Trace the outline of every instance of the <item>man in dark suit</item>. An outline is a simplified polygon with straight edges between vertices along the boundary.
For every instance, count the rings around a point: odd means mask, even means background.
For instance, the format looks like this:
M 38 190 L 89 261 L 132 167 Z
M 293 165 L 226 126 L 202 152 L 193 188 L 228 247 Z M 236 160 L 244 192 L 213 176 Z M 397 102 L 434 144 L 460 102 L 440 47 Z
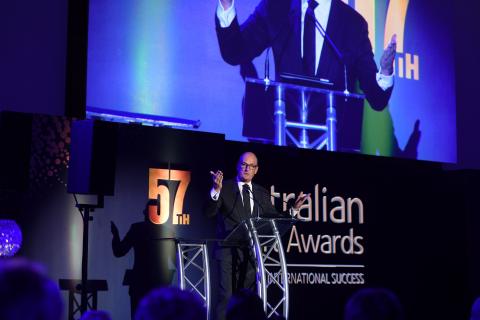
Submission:
M 245 64 L 262 53 L 266 48 L 271 47 L 274 55 L 276 78 L 280 79 L 281 74 L 288 73 L 326 79 L 333 83 L 331 89 L 343 91 L 345 87 L 344 63 L 346 65 L 348 88 L 350 92 L 355 90 L 357 82 L 372 107 L 376 110 L 383 110 L 387 105 L 391 95 L 393 86 L 393 65 L 396 48 L 396 37 L 393 36 L 389 46 L 385 50 L 380 61 L 380 71 L 378 72 L 368 34 L 368 25 L 361 15 L 340 0 L 261 0 L 252 15 L 240 26 L 231 0 L 220 0 L 217 10 L 216 21 L 216 30 L 222 56 L 225 61 L 232 65 Z M 309 122 L 324 122 L 326 112 L 322 109 L 310 111 Z M 321 25 L 338 49 L 339 54 L 315 26 L 316 20 Z M 297 106 L 287 105 L 287 117 L 300 118 Z M 244 119 L 244 127 L 255 125 L 255 119 Z
M 251 217 L 261 216 L 282 216 L 271 203 L 269 192 L 264 188 L 251 182 L 258 171 L 258 161 L 256 155 L 250 152 L 245 152 L 240 158 L 237 164 L 237 175 L 235 179 L 223 181 L 223 175 L 222 171 L 211 172 L 213 179 L 213 185 L 205 214 L 210 217 L 217 216 L 217 234 L 219 238 L 223 239 L 236 227 L 243 221 Z M 225 315 L 225 309 L 231 293 L 243 288 L 253 289 L 255 285 L 255 271 L 254 264 L 248 243 L 232 245 L 219 245 L 215 251 L 215 257 L 219 265 L 220 278 L 218 300 L 216 307 L 217 319 L 223 319 Z M 293 210 L 297 212 L 309 196 L 301 192 L 295 202 Z

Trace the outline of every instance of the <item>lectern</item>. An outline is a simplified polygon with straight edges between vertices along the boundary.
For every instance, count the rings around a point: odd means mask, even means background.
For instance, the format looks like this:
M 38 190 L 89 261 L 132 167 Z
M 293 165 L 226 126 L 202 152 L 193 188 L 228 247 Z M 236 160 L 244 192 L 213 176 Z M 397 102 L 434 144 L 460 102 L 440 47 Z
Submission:
M 257 218 L 246 219 L 236 227 L 225 239 L 225 243 L 237 243 L 247 241 L 254 255 L 256 264 L 256 278 L 258 294 L 263 302 L 263 306 L 268 318 L 272 317 L 276 313 L 288 319 L 289 303 L 289 292 L 287 272 L 287 265 L 283 248 L 281 241 L 281 235 L 285 233 L 297 220 L 290 218 Z

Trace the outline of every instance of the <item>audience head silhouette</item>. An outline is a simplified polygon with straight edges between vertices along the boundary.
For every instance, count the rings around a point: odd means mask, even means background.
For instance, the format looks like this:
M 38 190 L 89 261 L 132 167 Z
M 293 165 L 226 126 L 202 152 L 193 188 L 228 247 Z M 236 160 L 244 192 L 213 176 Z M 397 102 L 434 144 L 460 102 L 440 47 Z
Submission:
M 0 260 L 0 319 L 5 320 L 58 320 L 62 318 L 63 304 L 59 289 L 55 283 L 50 279 L 46 275 L 42 268 L 38 265 L 23 259 L 15 259 L 10 259 Z
M 246 289 L 242 289 L 232 295 L 228 303 L 227 307 L 226 316 L 226 320 L 240 320 L 244 319 L 253 320 L 263 320 L 267 318 L 263 309 L 263 303 L 258 295 L 251 291 Z
M 474 302 L 472 306 L 471 311 L 470 320 L 480 320 L 480 297 L 478 297 Z
M 359 290 L 351 296 L 345 307 L 345 311 L 344 320 L 403 320 L 404 318 L 402 307 L 396 295 L 390 290 L 382 288 L 365 288 Z
M 206 318 L 206 310 L 203 305 L 203 304 L 193 293 L 172 287 L 163 287 L 151 291 L 142 299 L 136 312 L 135 319 L 138 320 L 203 320 Z
M 111 318 L 109 314 L 105 311 L 95 310 L 91 310 L 86 312 L 82 315 L 82 316 L 80 320 L 111 320 Z

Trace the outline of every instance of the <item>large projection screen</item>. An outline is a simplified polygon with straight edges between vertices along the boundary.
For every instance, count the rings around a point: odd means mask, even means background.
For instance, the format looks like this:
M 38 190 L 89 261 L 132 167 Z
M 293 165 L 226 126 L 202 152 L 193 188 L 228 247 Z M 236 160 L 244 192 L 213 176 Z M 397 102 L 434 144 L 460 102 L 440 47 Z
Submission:
M 87 106 L 92 107 L 194 120 L 201 120 L 198 130 L 225 134 L 229 140 L 247 141 L 242 134 L 242 103 L 245 87 L 239 68 L 229 65 L 222 60 L 215 31 L 214 17 L 217 1 L 182 2 L 176 1 L 144 0 L 132 1 L 90 0 L 87 84 Z M 453 3 L 443 0 L 434 2 L 399 0 L 350 0 L 346 2 L 362 15 L 367 22 L 377 65 L 384 48 L 393 34 L 397 34 L 397 56 L 395 62 L 395 84 L 389 106 L 382 112 L 375 111 L 368 106 L 364 107 L 360 149 L 362 153 L 386 156 L 401 156 L 418 159 L 453 163 L 457 161 L 456 136 L 455 80 L 451 12 Z M 246 20 L 260 0 L 237 0 L 235 4 L 240 23 Z M 265 51 L 253 61 L 259 77 L 264 77 Z M 270 66 L 272 76 L 274 68 L 272 60 Z

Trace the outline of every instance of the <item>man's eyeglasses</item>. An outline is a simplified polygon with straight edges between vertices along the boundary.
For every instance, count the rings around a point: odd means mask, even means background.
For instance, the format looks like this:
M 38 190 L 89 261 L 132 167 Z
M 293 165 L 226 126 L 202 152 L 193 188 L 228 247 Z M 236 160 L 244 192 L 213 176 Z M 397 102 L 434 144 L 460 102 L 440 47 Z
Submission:
M 243 162 L 240 164 L 242 169 L 246 169 L 248 170 L 252 169 L 252 170 L 257 168 L 259 166 L 257 165 L 250 164 Z

